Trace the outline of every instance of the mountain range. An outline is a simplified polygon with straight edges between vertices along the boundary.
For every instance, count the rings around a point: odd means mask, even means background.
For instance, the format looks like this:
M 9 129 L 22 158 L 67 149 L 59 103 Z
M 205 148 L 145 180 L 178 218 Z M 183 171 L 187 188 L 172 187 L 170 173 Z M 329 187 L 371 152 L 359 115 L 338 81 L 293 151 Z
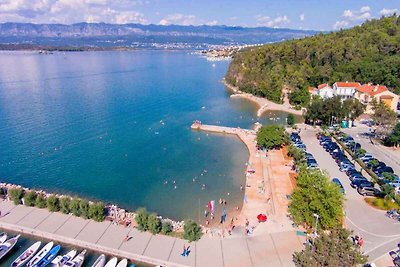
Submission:
M 202 48 L 208 45 L 232 45 L 255 44 L 275 42 L 285 40 L 302 38 L 306 36 L 315 35 L 318 31 L 306 30 L 282 29 L 263 27 L 257 27 L 251 28 L 235 26 L 209 26 L 205 25 L 197 26 L 166 25 L 120 24 L 92 23 L 78 23 L 69 25 L 59 24 L 48 24 L 14 23 L 9 22 L 0 24 L 0 44 L 16 45 L 21 44 L 52 46 L 78 46 L 101 47 L 137 47 L 173 44 L 184 44 L 183 48 L 186 46 Z

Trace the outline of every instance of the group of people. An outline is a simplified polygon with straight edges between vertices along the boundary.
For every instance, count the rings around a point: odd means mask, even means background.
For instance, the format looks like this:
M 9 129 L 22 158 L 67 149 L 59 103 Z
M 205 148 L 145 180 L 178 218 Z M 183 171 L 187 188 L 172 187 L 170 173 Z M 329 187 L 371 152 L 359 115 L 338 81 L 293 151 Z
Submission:
M 363 240 L 360 236 L 356 235 L 351 237 L 354 245 L 357 245 L 361 248 L 363 244 L 364 241 Z

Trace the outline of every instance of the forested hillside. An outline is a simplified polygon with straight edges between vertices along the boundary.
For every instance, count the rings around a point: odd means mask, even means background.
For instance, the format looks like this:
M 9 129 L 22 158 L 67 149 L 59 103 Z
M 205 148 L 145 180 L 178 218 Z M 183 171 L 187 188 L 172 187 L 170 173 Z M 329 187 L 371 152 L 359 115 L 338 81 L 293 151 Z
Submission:
M 400 16 L 395 15 L 377 20 L 369 21 L 360 26 L 327 34 L 323 34 L 298 40 L 287 41 L 249 49 L 237 54 L 230 65 L 225 79 L 229 84 L 239 87 L 240 90 L 265 97 L 276 102 L 281 102 L 281 92 L 284 85 L 290 86 L 291 90 L 301 89 L 327 82 L 332 83 L 336 81 L 348 81 L 373 82 L 377 84 L 383 84 L 393 89 L 400 89 Z

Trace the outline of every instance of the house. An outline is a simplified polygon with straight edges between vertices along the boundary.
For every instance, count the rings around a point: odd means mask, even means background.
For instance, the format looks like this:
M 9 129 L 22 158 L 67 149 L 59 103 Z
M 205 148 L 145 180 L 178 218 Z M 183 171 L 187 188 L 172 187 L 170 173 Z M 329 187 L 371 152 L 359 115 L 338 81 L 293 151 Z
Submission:
M 331 98 L 336 95 L 336 93 L 332 87 L 327 84 L 320 84 L 318 87 L 318 91 L 317 93 L 320 97 L 324 99 L 329 98 Z
M 335 94 L 335 93 L 332 87 L 331 87 L 327 84 L 322 84 L 317 87 L 319 88 L 312 87 L 308 87 L 308 91 L 309 91 L 311 95 L 317 95 L 324 99 L 326 98 L 330 98 L 334 96 Z
M 397 95 L 388 90 L 386 86 L 380 85 L 374 85 L 370 83 L 356 87 L 356 92 L 353 96 L 366 106 L 366 113 L 373 113 L 372 106 L 372 102 L 374 99 L 379 102 L 379 100 L 383 102 L 394 111 L 397 112 L 397 106 L 399 99 L 399 95 Z
M 351 82 L 345 81 L 347 82 L 335 82 L 333 85 L 333 89 L 336 94 L 342 98 L 342 100 L 353 98 L 357 87 L 361 86 L 361 84 L 357 82 Z

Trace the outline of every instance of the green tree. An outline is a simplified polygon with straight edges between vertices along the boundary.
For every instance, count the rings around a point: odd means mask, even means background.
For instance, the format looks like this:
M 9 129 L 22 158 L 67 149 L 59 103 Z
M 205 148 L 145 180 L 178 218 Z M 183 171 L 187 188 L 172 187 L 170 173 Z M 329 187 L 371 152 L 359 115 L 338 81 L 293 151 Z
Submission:
M 44 195 L 45 194 L 40 193 L 38 194 L 37 195 L 35 203 L 36 207 L 40 208 L 43 209 L 41 208 L 46 208 L 47 204 L 46 203 L 46 199 Z
M 189 240 L 189 242 L 196 241 L 200 239 L 202 235 L 202 230 L 200 226 L 195 222 L 191 220 L 186 220 L 184 226 L 184 233 L 183 238 Z
M 372 103 L 373 109 L 373 113 L 371 117 L 375 123 L 376 123 L 379 128 L 378 130 L 383 133 L 388 133 L 393 128 L 397 121 L 397 114 L 387 106 L 384 102 L 380 101 L 379 102 L 374 100 Z
M 400 145 L 400 123 L 397 123 L 393 130 L 392 131 L 385 139 L 385 145 L 390 146 L 396 146 L 396 147 Z
M 304 107 L 309 104 L 311 97 L 309 92 L 306 87 L 305 87 L 298 89 L 294 89 L 289 95 L 289 103 L 295 106 Z
M 289 126 L 293 126 L 295 123 L 295 118 L 293 114 L 289 113 L 287 116 L 287 123 Z
M 89 207 L 89 218 L 99 222 L 103 221 L 105 217 L 105 208 L 103 203 L 101 202 L 95 202 L 97 203 L 92 203 Z
M 332 230 L 329 234 L 321 231 L 318 237 L 313 241 L 313 245 L 306 246 L 304 250 L 300 252 L 295 252 L 293 256 L 293 261 L 296 266 L 304 267 L 313 266 L 317 267 L 334 266 L 359 266 L 367 262 L 367 256 L 361 253 L 359 247 L 353 243 L 350 237 L 350 232 L 346 229 L 338 227 Z
M 81 199 L 79 204 L 80 216 L 86 219 L 90 218 L 89 217 L 89 202 L 87 200 Z
M 172 226 L 170 222 L 167 221 L 162 223 L 161 233 L 165 235 L 167 235 L 171 233 L 172 231 Z
M 297 148 L 293 145 L 289 145 L 287 154 L 288 156 L 293 158 L 296 165 L 304 161 L 305 159 L 305 155 L 303 151 Z
M 287 134 L 282 126 L 278 125 L 267 125 L 269 126 L 265 126 L 261 127 L 257 133 L 257 145 L 264 148 L 270 149 L 274 149 L 279 148 L 288 143 L 288 138 Z
M 153 234 L 158 234 L 161 230 L 162 225 L 160 220 L 155 213 L 153 213 L 149 215 L 147 219 L 147 227 L 148 231 L 149 231 Z
M 137 224 L 137 228 L 141 231 L 145 231 L 148 230 L 148 225 L 147 221 L 148 221 L 149 214 L 145 208 L 139 208 L 136 212 L 135 220 Z
M 10 198 L 13 202 L 15 205 L 19 205 L 21 202 L 22 197 L 24 192 L 22 188 L 12 188 L 8 190 L 8 195 L 9 193 Z
M 343 207 L 344 199 L 339 189 L 336 185 L 329 181 L 328 176 L 319 171 L 302 169 L 297 178 L 297 186 L 293 191 L 291 195 L 291 200 L 289 210 L 294 222 L 299 225 L 302 224 L 309 226 L 315 227 L 316 219 L 314 214 L 318 214 L 319 218 L 318 227 L 325 229 L 331 229 L 341 224 L 343 217 Z
M 65 196 L 60 198 L 60 211 L 65 214 L 69 214 L 71 212 L 70 205 L 71 199 L 68 197 Z
M 46 201 L 47 207 L 51 212 L 55 212 L 59 211 L 60 207 L 59 205 L 59 201 L 58 197 L 54 195 L 50 195 L 50 196 L 46 198 Z
M 29 207 L 31 207 L 35 206 L 35 203 L 37 195 L 34 191 L 28 191 L 24 196 L 24 204 Z
M 73 214 L 75 216 L 79 217 L 81 216 L 80 203 L 80 199 L 76 197 L 75 197 L 71 200 L 70 205 L 70 210 Z

